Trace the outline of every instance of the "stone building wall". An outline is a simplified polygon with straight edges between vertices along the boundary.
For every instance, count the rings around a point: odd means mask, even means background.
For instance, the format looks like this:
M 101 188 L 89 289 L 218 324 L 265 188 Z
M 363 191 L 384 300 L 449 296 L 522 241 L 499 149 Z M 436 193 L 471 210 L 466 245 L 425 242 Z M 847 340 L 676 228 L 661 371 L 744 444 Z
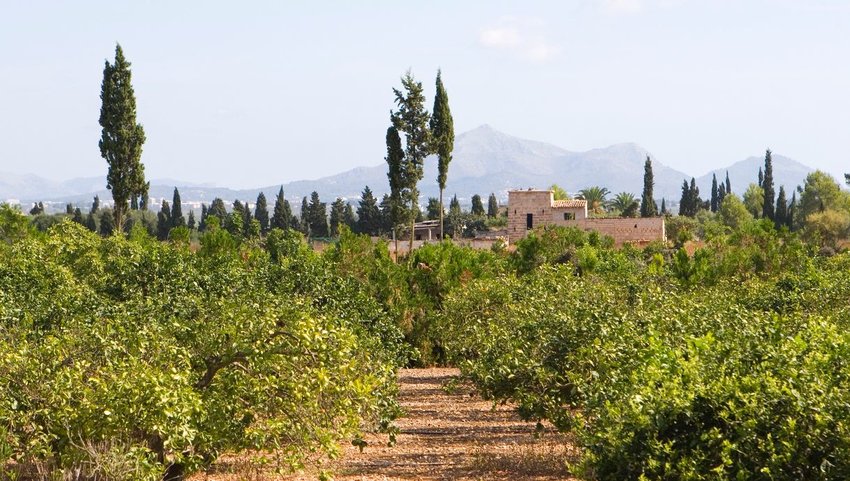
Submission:
M 665 223 L 663 217 L 647 218 L 608 218 L 596 219 L 586 218 L 586 206 L 556 207 L 552 191 L 540 190 L 509 191 L 507 235 L 512 243 L 526 236 L 529 230 L 528 221 L 531 214 L 531 228 L 547 225 L 571 226 L 586 230 L 593 230 L 612 237 L 617 245 L 628 243 L 645 243 L 658 240 L 666 241 Z M 564 213 L 570 213 L 574 219 L 564 220 Z

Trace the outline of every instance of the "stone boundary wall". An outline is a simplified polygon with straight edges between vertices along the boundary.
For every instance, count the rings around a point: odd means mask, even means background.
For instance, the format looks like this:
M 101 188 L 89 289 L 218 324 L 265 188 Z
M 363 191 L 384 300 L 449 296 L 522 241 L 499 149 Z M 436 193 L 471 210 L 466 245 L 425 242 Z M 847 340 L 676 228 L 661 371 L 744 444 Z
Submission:
M 617 246 L 629 243 L 641 244 L 654 241 L 666 241 L 665 221 L 663 217 L 653 217 L 651 218 L 611 218 L 585 219 L 573 221 L 562 221 L 557 225 L 574 226 L 586 231 L 593 230 L 613 238 Z

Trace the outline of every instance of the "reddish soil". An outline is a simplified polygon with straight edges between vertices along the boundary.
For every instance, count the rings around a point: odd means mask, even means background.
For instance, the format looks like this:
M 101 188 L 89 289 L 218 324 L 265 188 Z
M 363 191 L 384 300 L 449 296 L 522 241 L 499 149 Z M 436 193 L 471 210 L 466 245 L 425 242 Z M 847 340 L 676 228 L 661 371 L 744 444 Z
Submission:
M 365 438 L 368 443 L 362 453 L 353 445 L 346 446 L 341 457 L 329 466 L 336 480 L 481 480 L 500 479 L 523 480 L 551 480 L 572 479 L 566 463 L 576 460 L 577 450 L 567 437 L 547 428 L 536 435 L 535 423 L 525 422 L 518 418 L 510 406 L 493 406 L 492 402 L 481 399 L 469 386 L 461 385 L 448 390 L 443 387 L 458 374 L 457 369 L 407 369 L 400 372 L 400 402 L 406 414 L 396 422 L 400 430 L 395 446 L 387 446 L 387 435 L 370 435 Z M 193 479 L 226 480 L 245 479 L 316 480 L 316 472 L 285 476 L 238 467 L 239 463 L 232 463 L 230 469 L 220 465 L 209 474 L 202 474 Z

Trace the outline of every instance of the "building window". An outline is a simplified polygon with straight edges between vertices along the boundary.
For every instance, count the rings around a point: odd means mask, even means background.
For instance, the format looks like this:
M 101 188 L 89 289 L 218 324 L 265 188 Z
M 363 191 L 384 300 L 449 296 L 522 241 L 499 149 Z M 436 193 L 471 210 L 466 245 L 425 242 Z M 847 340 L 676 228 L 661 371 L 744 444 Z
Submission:
M 526 217 L 526 222 L 527 230 L 531 230 L 533 227 L 533 214 L 529 213 L 528 213 Z
M 574 220 L 575 218 L 575 214 L 570 212 L 566 212 L 563 214 L 564 220 Z

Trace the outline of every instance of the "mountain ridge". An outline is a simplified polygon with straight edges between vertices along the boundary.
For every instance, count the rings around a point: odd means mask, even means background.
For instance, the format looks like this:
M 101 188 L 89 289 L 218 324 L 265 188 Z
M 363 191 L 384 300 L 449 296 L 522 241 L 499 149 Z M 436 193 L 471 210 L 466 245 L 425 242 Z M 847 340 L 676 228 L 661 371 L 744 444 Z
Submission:
M 462 203 L 468 203 L 472 194 L 489 195 L 492 191 L 501 199 L 506 199 L 508 189 L 533 187 L 544 188 L 556 183 L 572 193 L 589 186 L 598 185 L 606 187 L 613 193 L 625 191 L 639 195 L 642 190 L 644 161 L 648 155 L 653 159 L 656 198 L 675 202 L 680 197 L 682 180 L 692 177 L 655 159 L 648 150 L 633 141 L 582 151 L 571 151 L 549 143 L 513 137 L 486 124 L 457 135 L 445 194 L 448 199 L 457 194 Z M 248 189 L 233 189 L 206 183 L 196 183 L 170 179 L 152 179 L 150 195 L 153 205 L 164 199 L 170 200 L 175 185 L 180 191 L 185 203 L 211 202 L 216 196 L 228 201 L 238 199 L 251 202 L 263 191 L 271 204 L 281 185 L 289 201 L 300 203 L 301 198 L 316 190 L 327 203 L 337 197 L 356 202 L 366 184 L 379 197 L 388 191 L 385 163 L 370 166 L 358 166 L 333 175 L 311 180 L 300 180 Z M 24 204 L 39 201 L 88 205 L 95 194 L 107 202 L 111 196 L 105 188 L 105 177 L 83 177 L 60 182 L 51 181 L 32 174 L 7 174 L 0 172 L 0 200 L 19 199 Z M 703 198 L 709 195 L 712 173 L 720 173 L 718 181 L 725 179 L 725 171 L 729 170 L 734 192 L 741 194 L 758 172 L 759 156 L 752 156 L 696 178 Z M 774 153 L 774 169 L 777 188 L 783 182 L 789 192 L 813 169 L 789 158 Z M 421 203 L 438 195 L 436 157 L 430 155 L 426 160 L 423 179 L 420 183 Z

